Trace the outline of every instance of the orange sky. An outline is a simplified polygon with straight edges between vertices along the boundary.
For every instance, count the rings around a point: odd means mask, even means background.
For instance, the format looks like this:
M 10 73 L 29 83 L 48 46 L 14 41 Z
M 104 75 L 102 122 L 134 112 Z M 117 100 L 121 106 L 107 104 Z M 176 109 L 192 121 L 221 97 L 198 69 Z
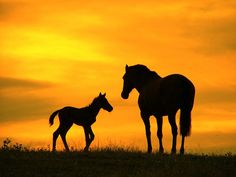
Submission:
M 120 96 L 125 64 L 133 65 L 139 63 L 144 64 L 162 76 L 174 73 L 181 73 L 193 81 L 197 90 L 195 105 L 193 112 L 192 136 L 187 139 L 186 146 L 190 151 L 205 152 L 210 149 L 221 152 L 229 150 L 236 151 L 236 144 L 234 140 L 236 135 L 236 60 L 236 2 L 232 0 L 223 1 L 219 0 L 188 0 L 178 1 L 174 0 L 148 1 L 117 1 L 39 0 L 0 0 L 0 101 L 0 138 L 10 137 L 19 141 L 24 141 L 33 146 L 39 144 L 46 146 L 51 143 L 51 136 L 58 123 L 49 129 L 48 122 L 48 117 L 55 110 L 67 105 L 82 107 L 88 105 L 99 92 L 107 92 L 107 97 L 114 108 L 114 112 L 108 113 L 102 110 L 98 116 L 98 120 L 93 126 L 96 138 L 92 146 L 103 146 L 109 144 L 118 144 L 146 149 L 146 143 L 143 124 L 139 115 L 137 103 L 138 92 L 133 91 L 128 100 L 122 100 Z M 74 126 L 68 135 L 68 143 L 77 147 L 83 146 L 84 137 L 82 129 Z M 169 123 L 165 119 L 164 126 L 164 143 L 166 150 L 170 151 L 171 141 Z M 152 123 L 152 134 L 155 150 L 157 145 L 155 123 L 153 118 Z

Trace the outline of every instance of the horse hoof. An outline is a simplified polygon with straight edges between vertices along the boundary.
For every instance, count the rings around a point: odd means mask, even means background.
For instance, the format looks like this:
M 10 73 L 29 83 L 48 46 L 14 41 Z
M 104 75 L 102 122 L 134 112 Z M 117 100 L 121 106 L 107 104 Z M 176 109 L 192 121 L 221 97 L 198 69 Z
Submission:
M 162 154 L 164 153 L 164 149 L 159 149 L 159 153 Z
M 184 149 L 180 149 L 180 154 L 183 155 L 184 155 Z
M 148 152 L 149 154 L 152 153 L 152 148 L 148 148 L 147 154 Z
M 88 152 L 89 151 L 88 148 L 84 148 L 84 151 L 82 152 Z
M 176 154 L 176 149 L 172 149 L 171 152 L 171 154 Z

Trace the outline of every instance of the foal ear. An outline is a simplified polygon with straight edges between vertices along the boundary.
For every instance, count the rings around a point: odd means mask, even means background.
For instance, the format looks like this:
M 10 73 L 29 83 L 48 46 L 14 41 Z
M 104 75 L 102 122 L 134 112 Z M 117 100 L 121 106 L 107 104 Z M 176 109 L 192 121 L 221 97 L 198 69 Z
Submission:
M 126 64 L 125 70 L 127 71 L 128 69 L 128 65 Z

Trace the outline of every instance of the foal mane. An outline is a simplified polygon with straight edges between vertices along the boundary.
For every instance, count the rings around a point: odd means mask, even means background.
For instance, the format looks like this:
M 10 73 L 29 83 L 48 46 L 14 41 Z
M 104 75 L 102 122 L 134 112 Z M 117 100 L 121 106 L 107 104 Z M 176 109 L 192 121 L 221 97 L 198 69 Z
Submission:
M 93 106 L 96 105 L 96 100 L 97 100 L 99 96 L 97 97 L 95 97 L 91 103 L 87 106 L 88 108 Z

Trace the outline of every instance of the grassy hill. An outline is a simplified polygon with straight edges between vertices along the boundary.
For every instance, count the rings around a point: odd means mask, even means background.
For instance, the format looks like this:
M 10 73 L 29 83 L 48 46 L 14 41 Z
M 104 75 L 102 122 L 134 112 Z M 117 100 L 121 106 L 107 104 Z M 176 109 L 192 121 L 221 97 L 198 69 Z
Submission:
M 189 154 L 185 155 L 152 154 L 148 154 L 136 151 L 132 151 L 120 148 L 113 148 L 97 149 L 87 153 L 81 152 L 59 152 L 53 153 L 46 150 L 30 150 L 25 148 L 20 144 L 16 144 L 10 147 L 6 146 L 1 148 L 0 153 L 0 176 L 3 177 L 78 177 L 224 177 L 232 177 L 236 176 L 236 156 L 231 154 L 221 155 L 193 155 Z

